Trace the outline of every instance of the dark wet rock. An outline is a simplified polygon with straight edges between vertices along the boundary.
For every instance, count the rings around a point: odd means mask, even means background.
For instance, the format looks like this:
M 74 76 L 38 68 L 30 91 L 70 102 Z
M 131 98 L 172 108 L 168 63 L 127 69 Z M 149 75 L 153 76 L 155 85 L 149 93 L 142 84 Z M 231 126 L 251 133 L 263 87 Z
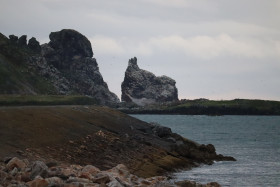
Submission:
M 216 151 L 214 146 L 211 144 L 206 145 L 202 144 L 199 148 L 200 150 L 207 151 L 210 153 L 215 153 L 215 151 Z
M 29 39 L 28 43 L 28 47 L 32 50 L 36 52 L 40 52 L 41 50 L 41 48 L 40 43 L 35 39 L 37 38 L 31 37 L 33 38 Z
M 161 138 L 165 137 L 169 137 L 173 134 L 170 128 L 163 126 L 159 125 L 161 124 L 155 123 L 151 123 L 152 127 L 153 125 L 152 129 L 153 133 Z
M 155 103 L 170 102 L 178 100 L 178 92 L 176 86 L 175 87 L 176 82 L 172 79 L 166 76 L 161 76 L 157 77 L 152 73 L 148 71 L 140 69 L 137 64 L 137 58 L 135 57 L 129 60 L 127 69 L 126 69 L 124 81 L 122 83 L 122 101 L 130 103 L 134 103 L 141 106 Z

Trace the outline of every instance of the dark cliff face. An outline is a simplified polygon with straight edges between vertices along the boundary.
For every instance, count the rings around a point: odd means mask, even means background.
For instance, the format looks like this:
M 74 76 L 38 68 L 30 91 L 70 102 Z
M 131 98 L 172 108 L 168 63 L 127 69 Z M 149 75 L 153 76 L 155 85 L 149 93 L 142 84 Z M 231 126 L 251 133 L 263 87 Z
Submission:
M 90 58 L 94 57 L 93 56 L 92 48 L 90 42 L 85 36 L 74 30 L 67 29 L 63 29 L 63 30 L 57 32 L 53 32 L 49 35 L 50 41 L 48 44 L 54 51 L 53 52 L 49 57 L 51 56 L 53 58 L 49 58 L 55 67 L 64 68 L 69 68 L 69 64 L 66 64 L 76 59 L 89 57 Z M 56 58 L 58 59 L 54 59 L 54 57 Z M 59 63 L 61 64 L 56 64 Z
M 137 58 L 135 57 L 129 60 L 127 69 L 126 69 L 124 81 L 122 83 L 122 101 L 128 102 L 132 102 L 136 104 L 141 106 L 156 103 L 163 102 L 178 101 L 178 92 L 176 86 L 175 87 L 176 82 L 172 79 L 166 76 L 162 76 L 158 77 L 152 73 L 145 70 L 140 69 L 137 64 Z
M 12 75 L 14 70 L 22 68 L 23 66 L 31 77 L 27 77 L 30 79 L 19 84 L 23 87 L 29 86 L 28 89 L 18 89 L 19 85 L 11 91 L 5 91 L 6 94 L 12 93 L 29 94 L 64 94 L 68 95 L 72 94 L 87 95 L 93 97 L 102 104 L 109 104 L 118 103 L 119 99 L 114 93 L 110 92 L 107 85 L 104 81 L 102 76 L 99 70 L 97 62 L 93 55 L 91 44 L 89 40 L 83 35 L 76 31 L 68 29 L 64 29 L 57 32 L 53 32 L 49 35 L 51 41 L 47 44 L 39 45 L 35 38 L 31 38 L 27 44 L 25 35 L 19 38 L 11 34 L 9 39 L 3 36 L 0 42 L 1 52 L 0 57 L 4 65 L 3 66 L 6 70 L 7 65 L 15 64 L 14 62 L 21 64 L 21 67 L 15 66 L 10 68 L 8 74 Z M 42 85 L 49 84 L 53 91 L 47 92 L 48 88 L 42 90 L 37 89 L 38 85 L 31 84 L 32 80 L 35 80 L 42 79 Z M 20 72 L 14 73 L 20 78 L 12 84 L 17 84 L 21 78 L 21 69 Z M 4 80 L 3 82 L 12 82 L 9 80 Z M 5 85 L 2 90 L 7 90 Z
M 110 92 L 107 85 L 104 81 L 102 75 L 100 74 L 98 65 L 95 58 L 92 58 L 93 54 L 91 44 L 89 40 L 84 36 L 78 32 L 73 30 L 65 29 L 57 32 L 52 32 L 50 35 L 50 42 L 42 47 L 42 54 L 48 62 L 58 69 L 63 75 L 71 84 L 69 85 L 70 89 L 80 94 L 92 96 L 101 102 L 102 104 L 119 102 L 118 97 L 114 93 Z

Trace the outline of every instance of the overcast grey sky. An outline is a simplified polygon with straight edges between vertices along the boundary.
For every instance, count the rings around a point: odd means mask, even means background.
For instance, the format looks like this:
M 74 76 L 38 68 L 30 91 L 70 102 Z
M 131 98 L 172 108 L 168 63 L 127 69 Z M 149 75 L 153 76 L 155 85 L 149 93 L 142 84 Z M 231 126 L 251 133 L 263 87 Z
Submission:
M 20 35 L 27 34 L 29 39 L 33 36 L 37 38 L 41 44 L 49 41 L 48 37 L 50 32 L 68 28 L 75 29 L 89 38 L 92 44 L 94 55 L 99 65 L 101 74 L 111 90 L 120 97 L 121 93 L 121 85 L 129 58 L 136 56 L 140 68 L 150 71 L 157 75 L 166 75 L 176 80 L 180 98 L 192 99 L 196 98 L 221 99 L 247 98 L 280 100 L 280 0 L 275 0 L 0 0 L 0 32 L 7 36 L 11 34 Z

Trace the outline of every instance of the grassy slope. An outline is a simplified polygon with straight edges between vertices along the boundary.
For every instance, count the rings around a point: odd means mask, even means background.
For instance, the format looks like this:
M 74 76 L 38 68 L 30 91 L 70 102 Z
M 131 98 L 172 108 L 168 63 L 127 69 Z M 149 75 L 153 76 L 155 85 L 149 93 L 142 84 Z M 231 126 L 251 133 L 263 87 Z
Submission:
M 165 114 L 180 114 L 203 115 L 280 115 L 280 101 L 252 100 L 244 99 L 226 100 L 216 101 L 212 100 L 202 99 L 196 100 L 187 100 L 169 104 L 163 105 L 157 105 L 136 109 L 123 110 L 124 112 L 129 113 L 144 113 Z
M 94 106 L 31 106 L 29 107 L 0 107 L 0 157 L 11 156 L 18 156 L 17 151 L 22 156 L 33 159 L 41 158 L 47 160 L 54 160 L 60 162 L 85 165 L 92 164 L 103 169 L 108 169 L 120 163 L 126 164 L 132 172 L 141 176 L 146 177 L 163 174 L 166 171 L 171 170 L 175 167 L 194 166 L 181 156 L 173 156 L 168 153 L 164 147 L 170 143 L 157 137 L 143 133 L 143 129 L 148 127 L 146 123 L 131 117 L 118 111 L 106 107 Z
M 0 33 L 0 94 L 12 94 L 16 93 L 29 94 L 33 94 L 37 93 L 42 94 L 54 94 L 56 93 L 55 89 L 50 82 L 46 80 L 39 75 L 34 71 L 28 69 L 26 62 L 27 58 L 37 54 L 32 51 L 26 47 L 21 47 L 16 44 L 12 44 L 5 36 Z
M 85 96 L 75 95 L 71 95 L 67 96 L 63 95 L 0 95 L 0 106 L 12 106 L 33 105 L 88 105 L 97 104 L 97 103 L 93 98 Z

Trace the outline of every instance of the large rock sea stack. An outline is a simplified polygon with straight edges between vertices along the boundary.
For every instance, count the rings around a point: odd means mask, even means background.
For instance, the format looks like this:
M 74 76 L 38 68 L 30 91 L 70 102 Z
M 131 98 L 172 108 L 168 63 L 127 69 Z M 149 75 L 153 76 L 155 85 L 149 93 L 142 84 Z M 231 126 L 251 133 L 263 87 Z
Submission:
M 96 59 L 94 58 L 90 41 L 83 35 L 76 31 L 68 29 L 65 29 L 57 32 L 52 32 L 49 37 L 50 37 L 50 42 L 42 46 L 42 54 L 48 62 L 58 69 L 71 84 L 72 90 L 80 94 L 92 96 L 98 100 L 103 104 L 109 102 L 115 103 L 120 101 L 114 93 L 110 92 L 107 85 L 104 81 L 99 69 Z
M 131 102 L 136 104 L 140 106 L 156 103 L 162 103 L 176 101 L 178 100 L 178 92 L 176 86 L 175 87 L 176 81 L 166 76 L 161 76 L 157 77 L 152 73 L 148 71 L 140 69 L 137 64 L 137 58 L 135 57 L 129 60 L 127 69 L 126 69 L 124 81 L 123 81 L 121 86 L 122 90 L 122 101 L 131 103 Z

